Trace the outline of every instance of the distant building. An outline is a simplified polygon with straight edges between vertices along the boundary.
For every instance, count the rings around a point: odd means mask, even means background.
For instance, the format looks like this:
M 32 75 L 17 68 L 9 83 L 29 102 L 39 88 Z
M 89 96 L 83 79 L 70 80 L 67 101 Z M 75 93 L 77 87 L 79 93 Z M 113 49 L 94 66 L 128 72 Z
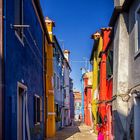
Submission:
M 81 68 L 81 73 L 82 71 L 81 75 L 82 73 L 81 80 L 81 87 L 82 101 L 81 109 L 82 115 L 82 122 L 84 122 L 84 118 L 85 114 L 84 109 L 84 81 L 83 77 L 87 70 L 85 69 L 87 68 Z
M 70 77 L 70 115 L 71 121 L 74 120 L 74 99 L 73 86 L 73 81 Z
M 61 48 L 57 40 L 56 36 L 53 37 L 54 44 L 53 55 L 53 59 L 54 63 L 53 64 L 54 70 L 53 79 L 54 85 L 54 89 L 55 105 L 55 110 L 56 116 L 55 114 L 56 128 L 57 130 L 61 128 L 62 127 L 64 127 L 64 110 L 65 112 L 64 103 L 64 90 L 65 92 L 64 83 L 64 64 L 65 58 Z
M 81 109 L 82 103 L 82 96 L 80 92 L 78 91 L 74 91 L 74 101 L 75 115 L 75 120 L 78 121 L 80 116 L 82 115 Z M 82 119 L 81 117 L 80 119 Z
M 69 125 L 71 121 L 70 116 L 70 83 L 69 79 L 71 70 L 71 68 L 69 64 L 69 58 L 70 52 L 67 50 L 66 50 L 63 52 L 65 57 L 64 66 L 64 104 L 65 108 L 64 115 L 64 123 L 67 127 Z

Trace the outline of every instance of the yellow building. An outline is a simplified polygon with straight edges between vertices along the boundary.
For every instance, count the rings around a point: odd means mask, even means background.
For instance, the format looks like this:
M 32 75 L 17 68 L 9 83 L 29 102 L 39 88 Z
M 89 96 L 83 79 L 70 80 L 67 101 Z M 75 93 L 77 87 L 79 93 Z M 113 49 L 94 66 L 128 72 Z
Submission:
M 45 56 L 45 70 L 46 68 L 45 77 L 45 93 L 46 97 L 44 105 L 45 105 L 45 115 L 44 113 L 45 121 L 45 136 L 48 137 L 54 137 L 56 132 L 55 125 L 55 112 L 54 97 L 53 80 L 53 50 L 53 27 L 55 26 L 54 22 L 47 17 L 46 17 L 45 21 L 46 25 L 49 35 L 51 43 L 49 45 L 46 40 L 45 38 L 45 51 L 44 49 L 45 53 L 44 52 Z
M 100 53 L 102 50 L 103 41 L 101 36 L 100 33 L 96 32 L 96 33 L 92 35 L 92 39 L 94 39 L 94 44 L 90 60 L 92 62 L 93 74 L 93 83 L 92 90 L 93 88 L 92 103 L 92 110 L 94 122 L 93 121 L 94 125 L 94 131 L 97 132 L 96 130 L 97 120 L 97 114 L 98 108 L 97 104 L 98 100 L 98 96 L 99 92 L 98 94 L 99 89 L 98 91 L 99 87 L 99 70 L 100 56 L 99 58 Z

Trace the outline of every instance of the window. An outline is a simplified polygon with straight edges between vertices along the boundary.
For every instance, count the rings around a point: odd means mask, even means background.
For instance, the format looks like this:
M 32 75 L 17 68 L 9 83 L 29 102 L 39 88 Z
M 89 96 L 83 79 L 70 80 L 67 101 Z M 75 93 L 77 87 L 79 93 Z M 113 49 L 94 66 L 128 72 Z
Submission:
M 140 4 L 136 11 L 135 15 L 136 23 L 136 43 L 135 52 L 139 51 L 140 49 Z
M 15 0 L 15 25 L 23 25 L 23 0 Z M 16 34 L 17 34 L 19 38 L 23 40 L 23 33 L 22 35 L 23 31 L 23 28 L 21 27 L 17 27 L 16 30 Z
M 44 61 L 45 59 L 44 64 L 45 72 L 47 75 L 47 61 L 48 63 L 47 58 L 47 52 L 45 50 L 44 57 Z
M 55 104 L 55 108 L 56 116 L 58 116 L 59 112 L 58 104 Z
M 66 89 L 64 89 L 64 99 L 66 99 Z
M 60 80 L 58 76 L 57 77 L 57 89 L 60 89 Z
M 48 97 L 46 97 L 46 120 L 48 117 Z
M 54 89 L 56 89 L 56 74 L 54 73 L 53 81 L 54 85 Z
M 35 124 L 37 124 L 41 122 L 42 120 L 42 101 L 40 97 L 36 95 L 35 94 L 34 103 L 34 116 Z

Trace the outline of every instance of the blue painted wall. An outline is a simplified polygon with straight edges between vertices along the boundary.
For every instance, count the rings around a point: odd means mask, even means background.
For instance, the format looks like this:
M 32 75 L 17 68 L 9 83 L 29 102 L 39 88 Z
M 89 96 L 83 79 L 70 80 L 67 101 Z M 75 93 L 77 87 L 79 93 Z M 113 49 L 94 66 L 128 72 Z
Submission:
M 4 56 L 5 68 L 5 140 L 16 140 L 17 138 L 17 82 L 21 82 L 21 84 L 24 80 L 24 85 L 26 85 L 28 89 L 27 94 L 28 94 L 28 98 L 29 120 L 29 125 L 31 130 L 35 130 L 34 117 L 34 95 L 36 94 L 42 97 L 42 107 L 44 103 L 43 99 L 44 95 L 43 80 L 43 68 L 42 70 L 43 60 L 42 54 L 43 46 L 43 36 L 41 28 L 39 22 L 32 4 L 32 0 L 23 0 L 24 4 L 24 24 L 30 25 L 30 30 L 36 42 L 38 49 L 36 48 L 34 43 L 26 29 L 24 29 L 24 33 L 26 37 L 28 40 L 29 44 L 28 45 L 24 38 L 24 47 L 22 44 L 19 40 L 15 34 L 15 30 L 11 28 L 11 25 L 13 25 L 15 21 L 15 5 L 14 1 L 9 0 L 5 0 L 4 3 L 5 14 L 4 29 L 4 39 L 5 41 L 4 46 L 4 50 L 5 58 Z M 31 139 L 34 140 L 39 139 L 37 140 L 42 140 L 43 138 L 44 133 L 45 132 L 41 131 L 39 135 L 35 135 L 33 131 L 31 131 Z M 45 122 L 41 121 L 40 127 L 42 131 L 44 126 L 43 123 Z M 44 120 L 43 115 L 44 117 L 43 111 L 42 114 L 42 119 L 43 121 Z M 29 46 L 30 43 L 30 48 Z
M 64 56 L 62 51 L 57 40 L 55 36 L 54 37 L 54 54 L 53 52 L 54 58 L 53 56 L 54 62 L 53 60 L 54 64 L 53 62 L 54 68 L 54 72 L 57 77 L 59 77 L 60 81 L 60 87 L 58 90 L 57 86 L 55 89 L 54 87 L 54 90 L 55 103 L 59 104 L 58 105 L 59 112 L 61 112 L 61 110 L 64 104 L 64 80 L 63 70 L 63 66 Z M 62 124 L 61 122 L 57 122 L 56 124 L 56 128 L 57 130 L 61 128 L 61 124 Z M 61 116 L 61 120 L 62 118 L 62 114 L 60 114 Z M 56 80 L 55 81 L 56 83 Z
M 64 57 L 62 53 L 60 52 L 62 51 L 60 47 L 56 42 L 57 41 L 55 37 L 54 42 L 55 46 L 54 51 L 54 58 L 53 56 L 54 64 L 53 62 L 54 66 L 54 73 L 59 77 L 60 81 L 60 89 L 55 88 L 54 90 L 55 92 L 55 101 L 60 105 L 62 105 L 64 101 L 62 97 L 63 89 L 64 81 L 63 68 L 62 70 L 63 65 Z
M 71 119 L 74 119 L 74 100 L 73 87 L 73 81 L 70 77 L 70 115 Z

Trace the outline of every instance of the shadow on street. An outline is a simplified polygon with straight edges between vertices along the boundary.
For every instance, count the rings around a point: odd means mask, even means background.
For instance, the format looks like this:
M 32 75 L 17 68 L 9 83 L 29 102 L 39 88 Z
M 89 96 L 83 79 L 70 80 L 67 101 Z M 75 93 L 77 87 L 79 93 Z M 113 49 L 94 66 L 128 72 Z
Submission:
M 89 127 L 84 124 L 80 122 L 76 122 L 75 121 L 74 126 L 70 126 L 66 127 L 65 128 L 60 130 L 56 132 L 56 137 L 52 138 L 48 138 L 47 140 L 86 140 L 86 139 L 88 140 L 93 139 L 91 140 L 96 140 L 96 136 L 97 135 L 93 134 L 90 133 L 91 127 Z

